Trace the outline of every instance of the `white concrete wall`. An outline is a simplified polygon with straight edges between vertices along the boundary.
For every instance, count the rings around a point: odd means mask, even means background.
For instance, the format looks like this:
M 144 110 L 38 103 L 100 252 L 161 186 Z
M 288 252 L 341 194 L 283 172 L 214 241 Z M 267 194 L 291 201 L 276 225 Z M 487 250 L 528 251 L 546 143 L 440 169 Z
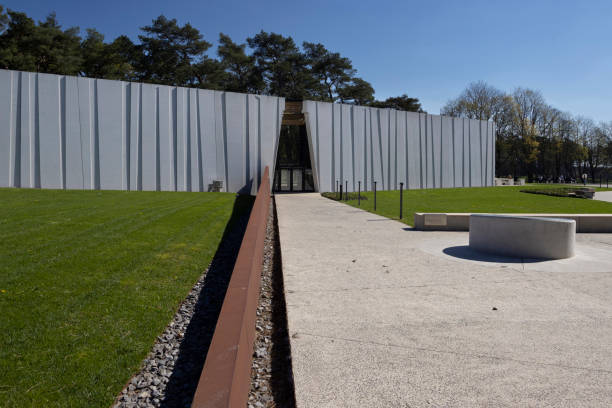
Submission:
M 495 130 L 492 122 L 375 108 L 322 102 L 304 101 L 303 105 L 309 141 L 313 149 L 315 182 L 319 191 L 335 191 L 337 181 L 348 181 L 349 191 L 357 191 L 357 183 L 361 181 L 362 190 L 372 190 L 374 180 L 380 190 L 398 189 L 400 181 L 404 183 L 404 188 L 414 189 L 425 188 L 493 186 L 494 176 L 494 156 Z
M 206 90 L 13 71 L 0 70 L 0 187 L 139 190 L 206 191 L 213 180 L 222 180 L 226 191 L 256 193 L 265 166 L 270 166 L 270 176 L 274 174 L 275 155 L 284 103 L 283 98 Z

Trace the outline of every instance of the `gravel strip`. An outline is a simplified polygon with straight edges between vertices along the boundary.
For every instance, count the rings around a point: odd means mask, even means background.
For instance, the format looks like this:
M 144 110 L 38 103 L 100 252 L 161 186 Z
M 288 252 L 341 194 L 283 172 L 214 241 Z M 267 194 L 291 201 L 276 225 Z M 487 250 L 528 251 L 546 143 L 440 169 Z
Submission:
M 290 345 L 288 334 L 282 270 L 282 266 L 276 212 L 273 200 L 271 205 L 264 250 L 264 261 L 262 273 L 261 288 L 256 324 L 256 334 L 251 375 L 251 386 L 248 403 L 248 408 L 276 407 L 291 408 L 295 407 L 295 400 Z
M 190 407 L 193 398 L 218 317 L 248 220 L 249 213 L 230 221 L 232 227 L 226 232 L 210 265 L 194 286 L 163 333 L 157 338 L 153 348 L 143 362 L 141 371 L 132 378 L 121 392 L 113 406 L 123 408 L 146 407 Z

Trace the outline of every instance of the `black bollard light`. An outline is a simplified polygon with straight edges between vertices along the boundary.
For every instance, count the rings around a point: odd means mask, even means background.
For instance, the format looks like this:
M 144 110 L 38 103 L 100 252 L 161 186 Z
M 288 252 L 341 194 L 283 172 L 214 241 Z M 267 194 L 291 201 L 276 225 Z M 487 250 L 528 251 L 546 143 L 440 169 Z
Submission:
M 358 206 L 360 206 L 360 197 L 361 185 L 361 181 L 358 181 Z
M 374 211 L 376 211 L 376 204 L 377 204 L 376 199 L 376 195 L 377 187 L 376 189 L 377 183 L 378 182 L 374 181 Z
M 340 201 L 342 201 L 343 197 L 343 188 L 342 184 L 340 184 L 340 188 L 339 192 L 340 196 Z
M 345 200 L 347 201 L 349 200 L 348 191 L 348 182 L 349 181 L 345 180 Z
M 403 207 L 403 182 L 400 182 L 400 205 L 399 218 L 401 221 L 403 213 L 403 211 L 402 213 Z

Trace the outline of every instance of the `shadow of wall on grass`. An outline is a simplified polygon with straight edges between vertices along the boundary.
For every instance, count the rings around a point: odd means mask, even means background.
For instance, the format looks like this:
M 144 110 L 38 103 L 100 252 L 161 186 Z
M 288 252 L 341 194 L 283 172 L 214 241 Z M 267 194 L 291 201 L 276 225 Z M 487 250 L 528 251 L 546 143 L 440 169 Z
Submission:
M 195 392 L 210 345 L 231 276 L 246 228 L 255 197 L 247 195 L 240 195 L 236 198 L 230 219 L 227 224 L 219 245 L 206 274 L 203 286 L 197 301 L 193 315 L 185 333 L 178 353 L 173 372 L 166 387 L 165 397 L 161 402 L 160 406 L 165 408 L 184 407 L 190 406 Z

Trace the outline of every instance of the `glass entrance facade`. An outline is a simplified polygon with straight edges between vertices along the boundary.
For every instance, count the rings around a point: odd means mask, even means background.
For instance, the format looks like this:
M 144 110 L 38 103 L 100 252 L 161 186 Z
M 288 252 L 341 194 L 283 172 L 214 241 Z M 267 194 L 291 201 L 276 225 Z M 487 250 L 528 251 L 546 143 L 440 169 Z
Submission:
M 275 192 L 310 192 L 314 191 L 314 183 L 309 151 L 307 135 L 305 126 L 301 125 L 282 125 L 281 130 L 277 155 L 276 167 L 273 188 Z

